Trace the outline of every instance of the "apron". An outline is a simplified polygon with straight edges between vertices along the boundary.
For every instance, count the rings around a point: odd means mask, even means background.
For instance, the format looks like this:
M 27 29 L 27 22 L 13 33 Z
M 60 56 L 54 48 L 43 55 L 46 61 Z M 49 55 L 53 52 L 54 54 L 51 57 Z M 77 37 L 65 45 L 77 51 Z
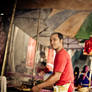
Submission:
M 67 84 L 60 86 L 54 86 L 54 92 L 68 92 L 68 89 L 70 85 L 70 83 L 67 83 Z

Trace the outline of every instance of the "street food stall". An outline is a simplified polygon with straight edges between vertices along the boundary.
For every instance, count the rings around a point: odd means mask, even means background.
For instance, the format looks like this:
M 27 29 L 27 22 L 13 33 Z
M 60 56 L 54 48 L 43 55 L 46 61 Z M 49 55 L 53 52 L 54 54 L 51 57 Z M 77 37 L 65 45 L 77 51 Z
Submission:
M 52 5 L 51 7 L 51 2 L 48 7 L 48 0 L 46 1 L 47 5 L 43 4 L 43 2 L 42 1 L 41 6 L 39 3 L 39 1 L 34 1 L 32 0 L 32 1 L 32 5 L 31 9 L 27 11 L 16 11 L 17 6 L 16 8 L 17 3 L 15 2 L 10 21 L 9 30 L 8 34 L 7 39 L 6 45 L 4 58 L 2 68 L 1 74 L 1 78 L 0 78 L 2 82 L 0 83 L 6 83 L 1 85 L 4 87 L 1 87 L 1 92 L 12 92 L 12 90 L 15 92 L 30 92 L 32 87 L 44 81 L 50 74 L 44 74 L 42 70 L 39 74 L 39 72 L 37 72 L 37 68 L 43 66 L 39 66 L 39 62 L 45 61 L 47 63 L 46 67 L 51 71 L 49 72 L 53 72 L 53 65 L 54 61 L 55 51 L 50 48 L 49 43 L 49 38 L 51 33 L 55 32 L 59 32 L 63 34 L 65 36 L 64 45 L 67 50 L 72 49 L 71 51 L 73 51 L 76 47 L 76 49 L 80 49 L 83 47 L 81 47 L 76 39 L 73 39 L 78 32 L 81 26 L 86 18 L 90 13 L 90 9 L 92 9 L 92 7 L 90 7 L 91 3 L 92 5 L 92 2 L 88 3 L 89 7 L 84 8 L 85 4 L 85 2 L 82 9 L 84 11 L 81 11 L 81 4 L 76 4 L 77 6 L 78 7 L 72 6 L 71 5 L 71 3 L 69 3 L 69 7 L 66 7 L 66 4 L 65 5 L 65 10 L 61 10 L 64 9 L 60 4 L 59 7 L 54 6 Z M 41 90 L 41 92 L 51 92 L 53 91 L 53 87 L 49 87 Z M 70 5 L 73 9 L 75 7 L 75 9 L 79 9 L 79 12 L 78 10 L 71 10 Z M 34 5 L 37 4 L 38 2 L 38 6 L 36 7 L 34 7 Z M 18 3 L 18 9 L 20 4 L 21 3 Z M 45 5 L 45 9 L 44 6 L 42 9 L 42 5 Z M 55 4 L 55 1 L 53 1 L 53 4 Z M 73 55 L 70 53 L 72 58 Z M 6 88 L 8 90 L 3 90 Z M 40 8 L 39 9 L 39 4 L 40 6 Z M 24 0 L 22 1 L 25 2 Z M 69 8 L 70 10 L 67 9 Z M 70 40 L 68 39 L 71 38 Z M 6 65 L 7 63 L 7 67 Z

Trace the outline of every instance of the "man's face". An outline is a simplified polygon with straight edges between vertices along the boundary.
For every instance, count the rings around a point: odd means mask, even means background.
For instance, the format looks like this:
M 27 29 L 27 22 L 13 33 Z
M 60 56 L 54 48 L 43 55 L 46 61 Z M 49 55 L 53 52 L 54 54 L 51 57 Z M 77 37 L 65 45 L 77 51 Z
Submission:
M 86 66 L 85 71 L 86 72 L 88 72 L 89 68 L 90 67 Z
M 59 39 L 57 34 L 55 34 L 51 36 L 50 39 L 50 43 L 52 48 L 56 50 L 56 49 L 61 48 L 62 44 L 62 40 Z

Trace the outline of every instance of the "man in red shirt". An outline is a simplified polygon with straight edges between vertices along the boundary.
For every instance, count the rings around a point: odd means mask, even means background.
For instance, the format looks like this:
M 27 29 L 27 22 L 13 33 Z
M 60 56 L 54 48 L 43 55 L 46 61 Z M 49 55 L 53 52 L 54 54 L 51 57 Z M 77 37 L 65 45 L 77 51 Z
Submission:
M 63 35 L 59 33 L 53 33 L 50 38 L 50 42 L 51 46 L 56 52 L 55 60 L 54 63 L 54 67 L 53 74 L 46 80 L 44 82 L 33 87 L 32 90 L 34 92 L 39 92 L 42 88 L 47 87 L 53 85 L 61 86 L 68 83 L 71 83 L 69 87 L 68 92 L 73 92 L 74 88 L 73 82 L 74 84 L 73 80 L 74 81 L 73 69 L 71 60 L 69 55 L 65 49 L 63 47 L 63 43 L 62 45 L 63 41 Z

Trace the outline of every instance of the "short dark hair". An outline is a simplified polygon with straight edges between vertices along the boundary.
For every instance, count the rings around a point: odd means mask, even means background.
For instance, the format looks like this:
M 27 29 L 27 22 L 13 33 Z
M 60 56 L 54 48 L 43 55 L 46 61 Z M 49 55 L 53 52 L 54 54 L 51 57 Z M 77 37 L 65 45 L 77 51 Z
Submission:
M 46 66 L 46 62 L 44 61 L 42 61 L 41 64 L 42 65 Z
M 59 39 L 61 39 L 59 40 L 63 39 L 63 35 L 62 34 L 58 32 L 55 32 L 50 35 L 52 35 L 57 34 Z

